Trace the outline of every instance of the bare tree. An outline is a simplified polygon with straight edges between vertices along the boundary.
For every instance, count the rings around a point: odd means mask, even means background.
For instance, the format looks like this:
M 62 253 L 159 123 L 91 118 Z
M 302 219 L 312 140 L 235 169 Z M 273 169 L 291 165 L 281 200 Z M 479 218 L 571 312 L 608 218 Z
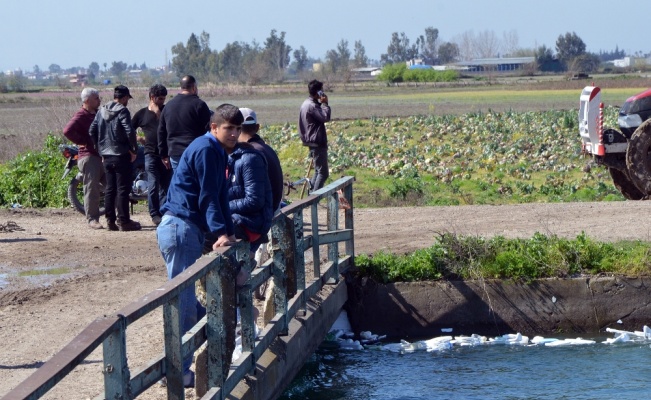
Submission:
M 485 30 L 477 35 L 475 44 L 475 48 L 478 54 L 479 58 L 490 58 L 497 57 L 500 52 L 501 44 L 494 31 Z
M 473 59 L 477 57 L 475 47 L 475 36 L 473 31 L 465 31 L 455 39 L 459 53 L 459 58 L 463 61 L 468 61 Z
M 507 32 L 503 32 L 502 45 L 502 50 L 504 55 L 513 57 L 519 49 L 519 38 L 516 30 L 512 30 Z

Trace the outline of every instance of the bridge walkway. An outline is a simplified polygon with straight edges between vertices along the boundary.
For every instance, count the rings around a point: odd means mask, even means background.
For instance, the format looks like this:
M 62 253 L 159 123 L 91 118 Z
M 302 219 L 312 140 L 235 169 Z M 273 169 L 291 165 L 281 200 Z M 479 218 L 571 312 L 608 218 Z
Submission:
M 196 357 L 196 397 L 203 399 L 272 399 L 279 396 L 326 335 L 347 299 L 346 283 L 338 277 L 354 262 L 353 198 L 353 177 L 344 177 L 281 210 L 274 220 L 271 232 L 271 258 L 261 266 L 255 268 L 249 256 L 248 243 L 243 242 L 201 258 L 191 267 L 159 288 L 128 305 L 114 314 L 96 319 L 66 346 L 30 376 L 4 396 L 3 400 L 42 398 L 98 347 L 102 345 L 104 390 L 96 399 L 135 399 L 166 376 L 168 399 L 184 399 L 182 365 L 183 355 L 198 353 Z M 159 307 L 163 309 L 164 348 L 161 355 L 151 360 L 127 360 L 127 327 Z M 207 315 L 183 336 L 181 330 L 179 295 L 184 288 L 195 286 L 198 281 L 205 287 Z M 275 312 L 257 335 L 255 330 L 253 292 L 270 278 L 274 283 L 273 306 Z M 231 359 L 235 343 L 235 303 L 239 306 L 241 317 L 241 356 L 235 360 Z M 251 276 L 244 286 L 236 289 L 234 272 L 238 266 L 251 270 Z M 340 199 L 342 195 L 349 207 L 342 212 L 344 221 L 340 221 Z M 306 267 L 311 260 L 312 278 L 306 277 Z M 305 211 L 309 211 L 309 224 L 304 222 Z M 130 330 L 129 334 L 149 334 Z M 320 218 L 325 204 L 325 218 Z

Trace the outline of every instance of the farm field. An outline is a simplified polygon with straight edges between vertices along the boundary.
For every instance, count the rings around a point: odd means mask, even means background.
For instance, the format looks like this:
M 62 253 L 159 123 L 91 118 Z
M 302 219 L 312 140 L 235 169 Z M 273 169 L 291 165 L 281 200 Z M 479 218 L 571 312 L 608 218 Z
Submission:
M 332 176 L 356 174 L 355 193 L 355 213 L 356 254 L 388 251 L 403 253 L 429 246 L 440 232 L 483 236 L 530 237 L 536 232 L 573 238 L 582 232 L 597 240 L 650 240 L 651 234 L 644 218 L 651 203 L 626 201 L 578 202 L 580 193 L 604 200 L 621 200 L 605 171 L 595 168 L 589 173 L 582 171 L 586 160 L 579 156 L 575 113 L 581 88 L 589 82 L 565 82 L 562 87 L 481 87 L 471 91 L 466 88 L 368 88 L 344 91 L 334 87 L 330 94 L 335 120 L 329 126 L 332 148 Z M 83 216 L 69 208 L 37 209 L 26 207 L 12 210 L 0 209 L 0 224 L 11 228 L 0 230 L 0 363 L 0 396 L 4 395 L 65 345 L 96 317 L 111 313 L 165 283 L 165 268 L 156 245 L 155 232 L 144 209 L 137 208 L 133 218 L 143 224 L 142 232 L 89 231 L 84 225 Z M 5 163 L 23 150 L 40 148 L 48 131 L 59 132 L 79 105 L 73 93 L 68 98 L 15 100 L 16 95 L 0 95 L 0 163 Z M 237 95 L 233 92 L 217 97 L 204 97 L 211 107 L 226 101 L 256 109 L 260 120 L 272 123 L 261 133 L 278 149 L 286 172 L 292 176 L 302 176 L 305 153 L 295 134 L 296 113 L 304 95 L 297 93 Z M 101 355 L 97 351 L 46 397 L 55 399 L 92 398 L 101 391 Z M 145 360 L 160 353 L 162 338 L 161 312 L 148 316 L 137 329 L 146 329 L 149 335 L 127 334 L 129 360 Z M 646 87 L 639 80 L 634 86 L 604 89 L 604 100 L 612 106 Z M 165 390 L 157 387 L 140 397 L 144 399 L 159 399 Z M 130 105 L 132 112 L 145 104 L 142 89 Z M 596 189 L 571 188 L 584 180 Z M 607 117 L 612 124 L 616 108 L 609 107 Z M 192 390 L 187 390 L 186 398 L 195 398 Z M 600 218 L 589 217 L 599 210 Z M 431 206 L 405 207 L 410 204 Z
M 547 81 L 531 83 L 446 85 L 439 84 L 390 86 L 366 83 L 331 87 L 329 91 L 334 120 L 328 124 L 331 176 L 354 175 L 358 180 L 355 202 L 359 207 L 422 205 L 501 204 L 534 202 L 622 200 L 605 169 L 585 167 L 589 160 L 580 155 L 577 114 L 579 93 L 587 81 Z M 278 152 L 288 180 L 295 180 L 304 175 L 307 151 L 300 143 L 296 129 L 297 110 L 304 97 L 297 86 L 278 88 L 209 87 L 199 92 L 212 108 L 224 102 L 255 108 L 262 126 L 261 134 Z M 40 149 L 48 133 L 60 137 L 62 128 L 78 107 L 77 92 L 68 91 L 56 93 L 47 92 L 0 96 L 0 164 L 30 149 Z M 616 125 L 617 107 L 628 97 L 643 90 L 646 79 L 603 79 L 603 98 L 606 105 L 605 126 Z M 37 199 L 31 193 L 21 197 L 0 199 L 0 203 L 55 207 L 66 206 L 66 202 Z M 129 107 L 133 112 L 146 104 L 146 89 L 136 88 Z M 65 184 L 59 181 L 53 190 L 64 191 Z M 6 178 L 11 182 L 21 182 L 21 176 Z M 102 92 L 105 102 L 111 93 L 105 90 Z M 52 185 L 53 178 L 39 186 Z M 52 198 L 64 199 L 63 193 Z

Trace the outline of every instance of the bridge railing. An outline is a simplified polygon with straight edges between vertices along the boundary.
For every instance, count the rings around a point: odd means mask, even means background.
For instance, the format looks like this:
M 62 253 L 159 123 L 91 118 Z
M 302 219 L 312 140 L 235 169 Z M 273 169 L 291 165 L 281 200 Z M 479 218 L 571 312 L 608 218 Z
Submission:
M 247 242 L 240 242 L 231 247 L 201 258 L 192 266 L 162 286 L 123 308 L 113 315 L 96 319 L 66 346 L 24 381 L 4 396 L 3 399 L 38 399 L 51 389 L 97 348 L 102 344 L 103 358 L 104 392 L 98 399 L 132 399 L 166 376 L 168 399 L 184 399 L 182 362 L 185 356 L 193 353 L 206 342 L 206 356 L 205 370 L 196 379 L 206 381 L 206 392 L 202 399 L 224 399 L 245 376 L 254 371 L 256 361 L 279 335 L 287 334 L 289 320 L 306 308 L 306 302 L 326 284 L 338 281 L 340 272 L 352 264 L 354 253 L 352 177 L 344 177 L 281 210 L 274 220 L 271 230 L 271 257 L 264 265 L 253 270 L 249 279 L 243 287 L 235 289 L 235 271 L 240 267 L 251 270 L 253 266 Z M 162 355 L 133 370 L 129 366 L 127 358 L 126 328 L 159 307 L 163 308 L 164 351 Z M 205 281 L 206 297 L 206 316 L 186 334 L 182 334 L 179 296 L 184 289 L 194 286 L 199 279 Z M 263 328 L 259 336 L 255 335 L 253 291 L 269 279 L 273 279 L 276 289 L 273 293 L 275 314 Z M 235 336 L 235 305 L 241 310 L 242 355 L 231 364 Z M 307 286 L 305 251 L 310 249 L 314 273 Z M 343 227 L 339 227 L 339 200 L 341 195 L 349 206 L 344 211 Z M 325 229 L 319 229 L 319 218 L 322 199 L 326 204 Z M 304 221 L 304 210 L 310 210 L 309 232 Z M 327 248 L 323 261 L 321 255 L 321 245 Z M 339 243 L 344 243 L 343 255 L 340 255 Z

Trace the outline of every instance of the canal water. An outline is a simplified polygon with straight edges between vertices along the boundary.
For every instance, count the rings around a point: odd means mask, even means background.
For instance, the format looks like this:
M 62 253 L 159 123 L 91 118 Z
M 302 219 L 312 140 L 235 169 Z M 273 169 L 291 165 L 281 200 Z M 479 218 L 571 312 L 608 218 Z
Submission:
M 424 351 L 402 354 L 376 349 L 356 350 L 329 350 L 321 348 L 313 355 L 280 399 L 332 400 L 343 399 L 393 399 L 397 400 L 440 399 L 637 399 L 651 398 L 651 341 L 604 344 L 605 340 L 614 336 L 590 337 L 586 334 L 585 339 L 594 339 L 596 344 L 558 347 L 548 347 L 541 345 L 481 345 L 469 347 L 454 347 L 447 350 L 428 352 Z

